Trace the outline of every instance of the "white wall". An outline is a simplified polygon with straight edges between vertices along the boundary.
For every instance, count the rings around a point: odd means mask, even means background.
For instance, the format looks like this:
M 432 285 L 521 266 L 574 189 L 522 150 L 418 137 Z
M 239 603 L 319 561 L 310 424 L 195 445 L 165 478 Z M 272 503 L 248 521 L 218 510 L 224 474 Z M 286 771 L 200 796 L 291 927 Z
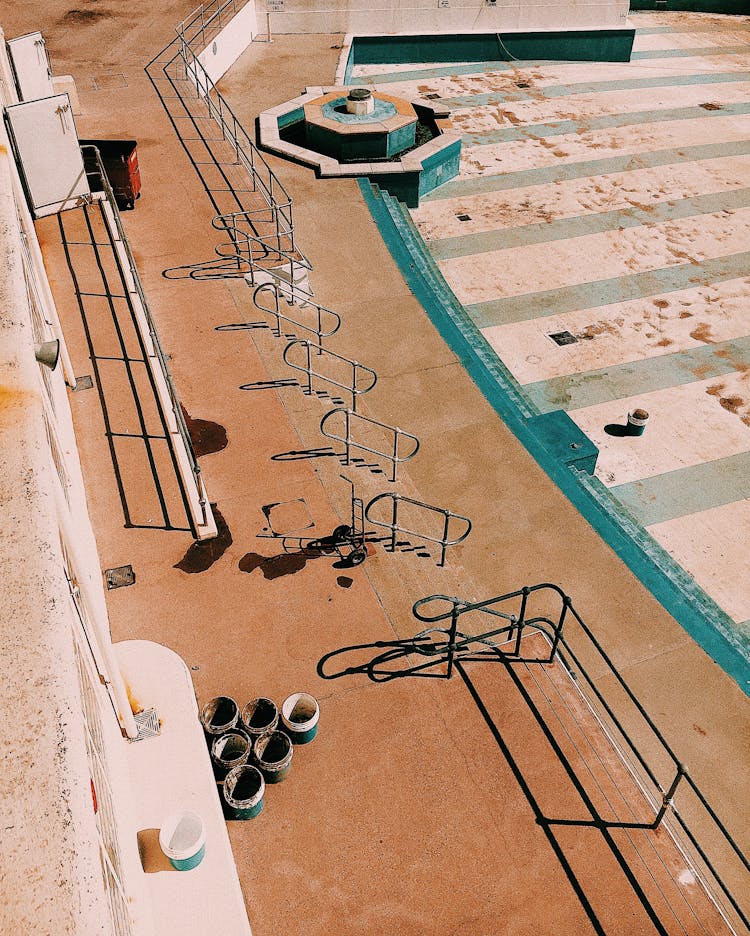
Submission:
M 258 32 L 255 0 L 250 0 L 216 36 L 197 57 L 211 80 L 216 83 L 244 51 Z
M 500 0 L 492 6 L 484 0 L 450 0 L 447 8 L 438 7 L 438 0 L 304 0 L 281 0 L 284 11 L 272 12 L 279 3 L 258 1 L 258 16 L 264 20 L 265 9 L 269 9 L 272 33 L 349 33 L 379 35 L 404 32 L 420 33 L 489 32 L 501 30 L 559 30 L 620 28 L 624 26 L 629 7 L 628 0 L 565 0 L 553 4 L 548 0 Z

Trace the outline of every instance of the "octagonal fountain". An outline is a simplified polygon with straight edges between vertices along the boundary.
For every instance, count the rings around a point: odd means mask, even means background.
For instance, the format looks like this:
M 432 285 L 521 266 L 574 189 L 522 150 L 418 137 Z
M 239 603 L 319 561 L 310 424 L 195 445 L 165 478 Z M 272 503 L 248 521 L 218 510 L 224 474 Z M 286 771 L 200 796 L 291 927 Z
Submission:
M 418 205 L 420 196 L 458 174 L 460 151 L 460 134 L 451 128 L 448 110 L 433 102 L 417 99 L 408 100 L 366 88 L 333 87 L 329 88 L 308 88 L 300 97 L 260 114 L 260 143 L 264 149 L 312 166 L 320 177 L 367 176 L 411 206 Z

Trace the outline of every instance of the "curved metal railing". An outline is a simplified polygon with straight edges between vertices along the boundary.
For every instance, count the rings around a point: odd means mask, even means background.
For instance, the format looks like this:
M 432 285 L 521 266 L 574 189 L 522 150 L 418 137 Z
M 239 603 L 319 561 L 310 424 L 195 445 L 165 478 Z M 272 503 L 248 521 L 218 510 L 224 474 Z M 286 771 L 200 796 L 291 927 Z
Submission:
M 314 334 L 319 355 L 323 349 L 322 340 L 335 334 L 341 325 L 341 317 L 336 313 L 303 296 L 297 306 L 301 311 L 306 309 L 311 311 L 315 318 L 315 326 L 301 322 L 281 311 L 280 301 L 282 297 L 287 306 L 294 306 L 298 290 L 292 283 L 272 283 L 261 283 L 253 291 L 253 301 L 257 309 L 273 317 L 276 326 L 271 329 L 275 337 L 281 337 L 281 322 Z M 259 302 L 259 297 L 264 293 L 271 293 L 273 300 L 273 306 L 269 308 Z
M 283 349 L 283 360 L 289 367 L 307 374 L 307 383 L 303 390 L 308 396 L 313 394 L 313 377 L 337 387 L 351 394 L 352 398 L 352 410 L 356 412 L 356 403 L 359 396 L 372 390 L 377 382 L 377 373 L 368 367 L 324 348 L 320 348 L 306 339 L 294 339 Z M 351 377 L 348 383 L 343 383 L 331 376 L 316 371 L 313 366 L 313 347 L 317 354 L 341 363 L 351 371 Z M 289 352 L 296 346 L 301 346 L 305 349 L 306 363 L 302 366 L 289 360 Z M 365 385 L 360 385 L 361 374 L 370 381 Z
M 398 533 L 416 536 L 422 540 L 439 545 L 441 549 L 441 556 L 437 566 L 444 566 L 447 548 L 461 543 L 469 536 L 473 525 L 469 518 L 446 509 L 433 506 L 399 494 L 387 492 L 374 497 L 367 505 L 365 509 L 365 519 L 373 524 L 391 530 L 390 552 L 394 552 L 396 548 L 396 541 Z M 398 523 L 399 507 L 401 503 L 412 505 L 443 517 L 443 533 L 441 537 L 436 537 L 417 530 L 413 530 Z M 374 519 L 370 514 L 371 508 L 378 502 L 391 500 L 391 520 Z M 466 526 L 463 532 L 454 538 L 450 538 L 450 524 L 455 520 Z
M 413 458 L 419 450 L 420 443 L 417 437 L 401 429 L 362 415 L 343 407 L 339 407 L 328 412 L 321 419 L 319 428 L 322 435 L 326 438 L 344 443 L 345 447 L 345 464 L 350 465 L 350 448 L 355 448 L 373 455 L 387 459 L 391 464 L 391 481 L 396 482 L 397 465 Z M 390 452 L 384 452 L 352 439 L 352 422 L 361 422 L 384 430 L 393 434 L 393 444 Z M 326 430 L 325 424 L 337 414 L 344 414 L 344 436 Z M 407 440 L 413 443 L 412 450 L 404 454 L 398 450 L 402 439 Z
M 750 930 L 750 862 L 605 651 L 573 606 L 570 598 L 557 584 L 541 583 L 478 602 L 468 602 L 453 596 L 437 594 L 420 599 L 413 604 L 412 613 L 417 620 L 434 625 L 450 620 L 446 628 L 433 627 L 416 635 L 414 649 L 421 654 L 440 657 L 447 661 L 449 678 L 454 664 L 472 644 L 491 645 L 493 654 L 500 653 L 511 664 L 515 662 L 550 664 L 558 659 L 574 677 L 580 690 L 602 725 L 630 771 L 641 780 L 641 788 L 656 810 L 652 823 L 633 826 L 657 829 L 665 818 L 670 819 L 670 831 L 679 848 L 690 849 L 700 858 L 704 871 L 712 880 L 714 901 L 734 933 L 738 920 Z M 541 657 L 523 658 L 520 652 L 523 633 L 528 629 L 543 631 L 550 642 L 550 653 Z M 459 632 L 460 617 L 473 611 L 503 619 L 498 626 L 474 635 Z M 527 616 L 529 600 L 536 592 L 548 592 L 560 598 L 560 609 L 555 621 L 547 614 Z M 668 785 L 661 783 L 644 750 L 655 761 L 657 749 L 665 756 L 675 774 Z M 738 880 L 746 875 L 743 887 L 735 886 L 737 897 L 723 877 L 730 872 L 728 859 L 734 863 L 730 873 Z M 639 721 L 648 738 L 639 746 L 633 738 L 634 727 Z M 425 645 L 424 637 L 443 632 L 448 640 L 439 644 Z M 447 603 L 447 609 L 431 614 L 424 612 L 425 606 L 435 602 Z M 501 611 L 496 606 L 520 599 L 516 613 Z M 496 639 L 503 636 L 511 648 L 505 651 Z M 723 874 L 717 866 L 717 854 L 727 867 Z M 576 648 L 569 638 L 572 626 L 578 630 L 575 638 Z M 710 837 L 704 834 L 707 819 L 713 827 Z M 703 844 L 698 837 L 697 827 L 703 828 Z M 596 677 L 589 675 L 588 668 L 596 671 Z M 674 802 L 683 796 L 682 806 Z M 615 712 L 615 703 L 624 710 Z M 682 847 L 676 837 L 683 839 Z

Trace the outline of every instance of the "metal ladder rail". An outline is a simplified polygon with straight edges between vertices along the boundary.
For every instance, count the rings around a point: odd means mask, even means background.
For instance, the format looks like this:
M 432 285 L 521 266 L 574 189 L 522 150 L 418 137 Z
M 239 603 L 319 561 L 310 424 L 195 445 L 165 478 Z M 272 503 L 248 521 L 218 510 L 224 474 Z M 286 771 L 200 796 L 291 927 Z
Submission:
M 378 495 L 369 502 L 365 509 L 365 517 L 370 523 L 391 530 L 391 540 L 390 551 L 395 553 L 397 533 L 401 533 L 415 536 L 425 541 L 437 544 L 441 547 L 441 557 L 437 564 L 441 568 L 445 563 L 446 548 L 462 543 L 468 536 L 472 528 L 472 523 L 469 518 L 446 509 L 436 507 L 396 493 L 387 492 Z M 444 520 L 443 536 L 439 538 L 398 525 L 398 512 L 400 503 L 406 503 L 443 516 Z M 388 499 L 392 501 L 391 521 L 386 521 L 375 519 L 369 514 L 371 509 L 376 503 Z M 454 539 L 448 539 L 450 524 L 453 519 L 459 520 L 466 524 L 466 528 L 462 534 Z
M 344 443 L 345 447 L 345 464 L 350 465 L 350 452 L 352 447 L 386 459 L 391 463 L 391 476 L 390 481 L 396 482 L 397 465 L 407 461 L 414 457 L 420 449 L 420 441 L 416 436 L 397 427 L 391 426 L 343 407 L 339 407 L 328 412 L 321 419 L 319 428 L 321 433 L 325 438 Z M 383 452 L 356 441 L 352 438 L 351 429 L 352 420 L 361 421 L 393 433 L 394 440 L 391 452 Z M 344 413 L 345 435 L 342 437 L 325 429 L 326 422 L 336 414 Z M 412 450 L 407 454 L 399 454 L 399 446 L 401 439 L 410 440 L 413 444 Z
M 196 538 L 200 538 L 200 527 L 210 529 L 214 527 L 214 522 L 201 472 L 183 414 L 176 388 L 164 354 L 153 318 L 140 278 L 128 239 L 123 227 L 119 212 L 98 148 L 94 146 L 81 147 L 95 160 L 97 177 L 101 183 L 115 228 L 116 238 L 113 242 L 113 249 L 119 266 L 121 262 L 117 254 L 116 244 L 120 246 L 124 255 L 121 273 L 125 288 L 136 295 L 143 315 L 145 329 L 158 364 L 161 377 L 169 398 L 170 412 L 183 447 L 193 481 L 200 514 L 200 522 L 196 523 L 192 508 L 192 501 L 185 491 L 190 523 Z M 173 459 L 180 460 L 174 449 L 171 433 L 167 433 Z
M 273 316 L 276 323 L 275 327 L 271 329 L 274 336 L 278 338 L 282 337 L 281 326 L 282 321 L 291 325 L 309 332 L 315 335 L 317 340 L 318 354 L 323 350 L 322 339 L 330 337 L 337 332 L 341 324 L 341 318 L 337 313 L 322 306 L 310 299 L 304 299 L 300 305 L 314 308 L 317 319 L 317 328 L 312 327 L 283 314 L 280 310 L 280 297 L 284 295 L 287 305 L 292 306 L 295 301 L 295 288 L 293 284 L 280 285 L 274 282 L 260 284 L 253 291 L 253 302 L 259 310 Z M 264 292 L 271 292 L 274 298 L 274 307 L 270 308 L 261 304 L 258 299 L 259 295 Z M 322 327 L 324 317 L 329 317 L 333 326 L 326 330 Z
M 344 357 L 324 348 L 320 349 L 321 355 L 330 357 L 351 367 L 351 379 L 349 384 L 344 384 L 329 376 L 315 370 L 312 363 L 312 347 L 318 352 L 318 348 L 306 339 L 293 339 L 284 349 L 282 356 L 284 361 L 289 367 L 307 374 L 307 387 L 302 389 L 308 396 L 313 394 L 312 380 L 313 376 L 348 392 L 352 395 L 352 410 L 356 411 L 356 404 L 358 396 L 368 392 L 376 385 L 378 377 L 376 372 L 370 368 L 358 362 Z M 306 350 L 306 365 L 302 366 L 291 362 L 288 356 L 291 349 L 299 344 Z M 358 386 L 358 377 L 360 373 L 369 375 L 370 381 L 366 386 Z
M 735 897 L 674 802 L 680 786 L 685 785 L 696 798 L 732 853 L 749 875 L 750 862 L 725 825 L 712 808 L 704 795 L 600 644 L 573 606 L 571 599 L 560 587 L 551 583 L 541 583 L 478 602 L 470 602 L 451 596 L 436 594 L 420 599 L 413 604 L 412 613 L 417 620 L 432 624 L 450 620 L 450 628 L 436 628 L 453 635 L 446 647 L 438 648 L 441 653 L 448 652 L 449 675 L 452 667 L 454 651 L 460 647 L 455 641 L 458 621 L 463 614 L 473 611 L 490 611 L 492 605 L 521 597 L 521 610 L 509 627 L 521 633 L 525 626 L 533 626 L 546 632 L 546 628 L 539 626 L 543 621 L 553 628 L 551 653 L 549 658 L 532 662 L 549 663 L 559 656 L 571 674 L 575 673 L 580 690 L 582 679 L 608 720 L 615 728 L 660 799 L 652 825 L 657 829 L 668 814 L 700 858 L 724 898 L 745 927 L 750 928 L 750 916 Z M 568 613 L 579 624 L 584 634 L 672 763 L 676 773 L 666 791 L 636 744 L 573 649 L 563 633 L 563 627 Z M 548 618 L 525 617 L 528 598 L 532 593 L 544 590 L 556 592 L 561 600 L 561 612 L 556 624 Z M 450 610 L 433 615 L 425 614 L 421 609 L 433 601 L 449 602 Z M 636 769 L 619 743 L 610 734 L 610 739 L 631 771 Z M 461 642 L 481 642 L 494 633 L 490 631 Z M 677 840 L 677 828 L 668 830 L 680 849 L 684 848 Z M 428 649 L 414 646 L 422 655 L 431 655 Z M 421 641 L 429 631 L 415 635 L 415 641 Z M 564 648 L 569 663 L 564 660 L 560 647 Z

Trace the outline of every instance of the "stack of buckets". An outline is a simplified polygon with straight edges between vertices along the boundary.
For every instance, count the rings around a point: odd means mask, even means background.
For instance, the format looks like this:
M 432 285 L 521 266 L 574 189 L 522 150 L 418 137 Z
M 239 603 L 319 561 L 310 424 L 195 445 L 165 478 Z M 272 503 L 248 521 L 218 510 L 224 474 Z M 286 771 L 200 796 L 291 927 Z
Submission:
M 229 697 L 217 697 L 206 703 L 201 712 L 201 721 L 210 749 L 215 776 L 220 786 L 224 811 L 227 818 L 244 820 L 256 817 L 264 807 L 265 785 L 282 782 L 290 771 L 294 746 L 308 743 L 314 739 L 318 729 L 319 707 L 315 697 L 301 691 L 290 696 L 282 703 L 281 712 L 272 700 L 265 698 L 254 698 L 240 710 L 235 700 Z

